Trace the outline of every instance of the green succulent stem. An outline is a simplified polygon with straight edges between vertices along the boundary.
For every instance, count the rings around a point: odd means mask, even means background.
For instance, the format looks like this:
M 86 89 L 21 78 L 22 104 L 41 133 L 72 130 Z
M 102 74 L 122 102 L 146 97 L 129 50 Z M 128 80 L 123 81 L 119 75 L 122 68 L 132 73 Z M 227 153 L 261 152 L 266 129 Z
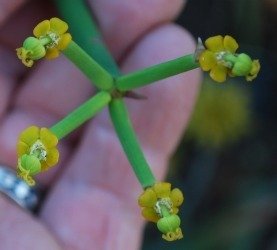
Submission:
M 199 67 L 199 64 L 195 60 L 194 53 L 189 55 L 183 56 L 176 59 L 152 66 L 123 76 L 119 76 L 116 80 L 115 84 L 117 89 L 123 91 L 131 90 L 137 88 L 147 85 L 159 80 L 179 74 Z
M 108 92 L 104 91 L 100 91 L 100 92 L 81 105 L 64 118 L 60 121 L 51 127 L 50 130 L 60 139 L 64 137 L 70 133 L 95 115 L 105 107 L 111 100 L 111 96 Z
M 70 31 L 74 38 L 87 53 L 92 57 L 112 75 L 116 77 L 121 75 L 121 74 L 114 60 L 105 46 L 101 38 L 101 36 L 93 19 L 90 14 L 86 5 L 83 0 L 70 1 L 62 0 L 54 0 L 60 12 L 70 27 Z M 120 141 L 130 163 L 139 181 L 143 187 L 152 186 L 156 181 L 146 160 L 139 144 L 129 117 L 127 109 L 123 100 L 121 98 L 117 99 L 113 99 L 109 105 L 109 110 L 112 121 Z
M 110 115 L 116 132 L 129 161 L 132 167 L 134 172 L 142 186 L 144 188 L 154 185 L 156 181 L 150 168 L 144 156 L 130 120 L 126 106 L 122 98 L 117 98 L 119 99 L 114 99 L 110 102 L 109 107 Z
M 114 83 L 113 77 L 101 66 L 92 58 L 77 44 L 73 41 L 71 41 L 65 50 L 62 51 L 64 55 L 78 67 L 91 81 L 93 83 L 97 86 L 96 87 L 102 90 L 111 90 L 113 87 Z
M 101 35 L 93 18 L 90 7 L 85 0 L 76 0 L 72 1 L 64 0 L 54 0 L 56 6 L 61 16 L 65 19 L 69 26 L 69 31 L 73 36 L 74 40 L 99 64 L 112 75 L 117 76 L 121 74 L 116 63 L 114 59 L 108 50 L 104 43 Z

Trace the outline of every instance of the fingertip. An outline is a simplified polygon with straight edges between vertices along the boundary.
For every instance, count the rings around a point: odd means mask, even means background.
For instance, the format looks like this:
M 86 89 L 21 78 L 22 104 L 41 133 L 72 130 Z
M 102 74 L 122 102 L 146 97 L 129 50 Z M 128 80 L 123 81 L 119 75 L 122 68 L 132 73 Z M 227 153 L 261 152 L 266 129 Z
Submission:
M 190 33 L 179 25 L 170 23 L 171 24 L 163 24 L 156 27 L 148 32 L 132 49 L 122 65 L 122 70 L 126 72 L 143 67 L 149 66 L 155 64 L 181 56 L 188 54 L 194 53 L 195 48 L 196 44 L 194 39 Z
M 107 43 L 115 58 L 120 59 L 132 44 L 143 35 L 148 30 L 162 23 L 166 23 L 174 19 L 182 11 L 185 1 L 183 0 L 158 0 L 136 1 L 129 1 L 121 0 L 115 1 L 107 0 L 90 1 L 91 4 L 99 23 L 100 28 Z
M 196 98 L 201 77 L 200 71 L 197 69 L 171 77 L 137 90 L 148 97 L 147 101 L 138 103 L 131 100 L 128 104 L 136 130 L 140 137 L 142 144 L 162 155 L 166 158 L 175 148 L 189 120 L 194 104 Z M 174 24 L 164 24 L 154 29 L 145 36 L 132 50 L 122 65 L 123 72 L 131 72 L 186 55 L 194 53 L 195 47 L 195 42 L 191 34 L 179 26 Z

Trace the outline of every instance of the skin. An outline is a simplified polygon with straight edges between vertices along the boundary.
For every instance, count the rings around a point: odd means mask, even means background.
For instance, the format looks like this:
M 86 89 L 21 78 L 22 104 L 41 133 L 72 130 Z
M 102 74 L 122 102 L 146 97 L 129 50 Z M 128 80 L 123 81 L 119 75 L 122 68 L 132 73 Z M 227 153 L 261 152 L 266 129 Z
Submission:
M 70 137 L 60 142 L 61 159 L 59 165 L 46 173 L 40 175 L 37 179 L 47 193 L 39 215 L 35 217 L 0 194 L 0 237 L 1 249 L 10 250 L 55 249 L 131 249 L 140 249 L 144 222 L 137 204 L 137 198 L 142 191 L 121 148 L 105 110 Z M 39 21 L 57 15 L 53 6 L 45 1 L 0 0 L 0 46 L 0 158 L 2 163 L 11 166 L 16 166 L 16 143 L 18 134 L 29 125 L 50 126 L 88 98 L 94 91 L 86 78 L 69 62 L 63 56 L 51 61 L 43 60 L 37 63 L 31 70 L 24 67 L 16 57 L 14 50 L 19 47 L 26 36 L 30 35 L 33 28 Z M 186 31 L 171 22 L 178 14 L 184 5 L 184 1 L 178 0 L 95 0 L 89 2 L 95 11 L 106 42 L 112 53 L 119 62 L 123 72 L 128 72 L 193 52 L 195 47 L 194 41 Z M 168 160 L 175 148 L 187 124 L 197 93 L 200 76 L 198 69 L 137 90 L 148 97 L 147 101 L 128 100 L 127 105 L 146 156 L 158 181 L 165 177 Z

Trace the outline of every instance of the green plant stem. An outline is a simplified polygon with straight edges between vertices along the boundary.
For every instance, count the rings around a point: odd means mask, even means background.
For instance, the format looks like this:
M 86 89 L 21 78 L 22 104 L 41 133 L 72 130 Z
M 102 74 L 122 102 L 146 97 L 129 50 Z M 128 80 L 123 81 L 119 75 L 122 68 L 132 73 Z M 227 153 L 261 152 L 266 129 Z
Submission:
M 113 124 L 118 136 L 124 150 L 127 156 L 130 163 L 131 164 L 136 175 L 143 188 L 145 188 L 153 185 L 156 181 L 145 158 L 143 154 L 130 120 L 127 109 L 123 100 L 120 98 L 118 99 L 114 99 L 110 102 L 109 107 L 110 114 Z
M 82 48 L 113 76 L 117 77 L 121 75 L 120 71 L 113 58 L 110 54 L 103 42 L 103 41 L 95 23 L 89 12 L 87 7 L 83 0 L 67 1 L 69 0 L 54 0 L 55 3 L 61 14 L 70 27 L 70 31 L 76 41 Z M 129 161 L 139 181 L 144 188 L 151 186 L 155 183 L 155 179 L 141 149 L 132 126 L 124 101 L 121 99 L 114 99 L 109 104 L 109 113 L 118 136 Z
M 66 136 L 85 122 L 91 118 L 105 107 L 111 101 L 111 97 L 109 93 L 104 91 L 101 91 L 90 99 L 81 105 L 67 116 L 57 123 L 50 128 L 51 131 L 60 139 Z
M 116 87 L 118 90 L 125 91 L 130 90 L 147 85 L 153 82 L 178 74 L 197 68 L 199 65 L 195 60 L 194 56 L 195 55 L 191 54 L 172 60 L 156 65 L 122 76 L 118 77 L 116 80 Z
M 74 40 L 93 58 L 104 68 L 112 75 L 115 76 L 121 75 L 120 74 L 118 67 L 115 61 L 104 44 L 101 35 L 89 10 L 89 6 L 87 4 L 85 0 L 76 0 L 72 1 L 64 0 L 54 0 L 56 6 L 61 15 L 68 24 L 70 28 L 69 27 L 69 31 L 73 36 Z
M 76 65 L 99 89 L 105 90 L 109 90 L 113 88 L 113 83 L 114 81 L 112 76 L 102 67 L 93 59 L 80 47 L 73 41 L 71 41 L 65 50 L 62 51 L 64 55 Z

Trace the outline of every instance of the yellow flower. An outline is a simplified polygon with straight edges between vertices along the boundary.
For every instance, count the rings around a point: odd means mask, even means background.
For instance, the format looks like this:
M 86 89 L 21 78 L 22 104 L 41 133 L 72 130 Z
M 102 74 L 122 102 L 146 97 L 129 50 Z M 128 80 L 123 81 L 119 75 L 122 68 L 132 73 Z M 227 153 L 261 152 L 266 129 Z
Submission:
M 18 48 L 16 50 L 18 58 L 22 60 L 22 62 L 25 66 L 30 67 L 33 65 L 35 59 L 36 60 L 37 60 L 45 56 L 46 52 L 46 51 L 43 45 L 40 43 L 39 39 L 33 37 L 29 37 L 24 41 L 23 46 L 24 47 Z
M 234 40 L 231 36 L 227 36 L 223 37 L 219 35 L 217 36 L 212 37 L 208 38 L 205 42 L 205 45 L 207 49 L 205 50 L 200 54 L 199 61 L 201 68 L 205 71 L 210 71 L 210 75 L 212 79 L 218 82 L 223 82 L 227 79 L 226 78 L 228 72 L 228 68 L 226 64 L 225 66 L 223 61 L 222 56 L 226 52 L 228 52 L 232 54 L 235 53 L 238 48 L 238 45 L 235 39 Z
M 177 214 L 179 210 L 178 207 L 183 203 L 184 199 L 182 192 L 176 188 L 171 191 L 171 184 L 164 182 L 159 182 L 153 186 L 146 189 L 139 197 L 138 202 L 142 209 L 142 216 L 146 219 L 153 222 L 157 223 L 159 230 L 164 233 L 163 238 L 170 241 L 182 238 L 182 233 L 179 227 L 180 223 L 180 220 Z
M 231 81 L 228 81 L 228 85 L 220 86 L 213 84 L 212 80 L 208 78 L 205 78 L 197 101 L 187 131 L 187 138 L 193 139 L 200 146 L 208 148 L 219 148 L 237 142 L 251 131 L 252 125 L 251 118 L 251 111 L 250 107 L 251 97 L 245 89 Z
M 225 82 L 227 75 L 232 76 L 245 76 L 247 81 L 253 80 L 257 75 L 260 69 L 260 65 L 258 60 L 252 61 L 248 55 L 244 54 L 235 54 L 239 46 L 235 39 L 230 36 L 226 35 L 225 37 L 220 35 L 208 38 L 205 42 L 206 49 L 201 52 L 198 59 L 201 68 L 205 71 L 210 71 L 210 76 L 214 81 L 219 82 Z
M 65 49 L 68 45 L 72 39 L 71 35 L 65 32 L 68 30 L 68 24 L 58 18 L 54 17 L 49 20 L 45 20 L 41 22 L 34 28 L 33 33 L 35 37 L 28 37 L 23 43 L 23 47 L 16 49 L 17 54 L 18 58 L 22 60 L 22 63 L 28 67 L 32 66 L 35 60 L 37 60 L 45 56 L 47 59 L 51 59 L 55 58 L 59 55 L 60 51 Z
M 64 50 L 68 45 L 72 39 L 71 34 L 67 33 L 68 27 L 67 23 L 63 21 L 58 18 L 54 17 L 49 20 L 45 20 L 41 22 L 34 28 L 33 32 L 34 36 L 40 39 L 40 40 L 45 39 L 50 39 L 50 42 L 46 44 L 46 58 L 51 59 L 55 58 L 59 55 L 59 51 Z
M 17 153 L 19 158 L 26 154 L 27 155 L 33 156 L 37 157 L 40 162 L 41 166 L 41 171 L 44 171 L 57 164 L 59 157 L 59 152 L 56 147 L 58 142 L 57 138 L 49 129 L 45 128 L 39 128 L 35 126 L 31 126 L 26 129 L 20 134 L 17 145 Z

